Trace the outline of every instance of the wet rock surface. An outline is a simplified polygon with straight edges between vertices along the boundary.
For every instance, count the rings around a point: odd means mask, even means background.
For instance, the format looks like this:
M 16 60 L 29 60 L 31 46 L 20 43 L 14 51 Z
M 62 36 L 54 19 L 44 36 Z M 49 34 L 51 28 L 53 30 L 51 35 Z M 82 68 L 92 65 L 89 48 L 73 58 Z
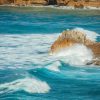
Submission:
M 11 4 L 19 6 L 34 5 L 51 5 L 66 6 L 73 6 L 75 8 L 82 8 L 90 6 L 91 7 L 100 7 L 100 1 L 98 0 L 0 0 L 0 5 L 6 4 L 10 4 L 13 5 Z
M 93 53 L 94 57 L 93 56 L 93 61 L 91 61 L 87 64 L 90 65 L 88 64 L 93 64 L 100 65 L 100 42 L 96 42 L 88 38 L 86 34 L 83 32 L 76 30 L 66 30 L 68 31 L 63 31 L 62 33 L 54 43 L 52 44 L 50 52 L 50 53 L 54 54 L 52 53 L 57 53 L 61 51 L 62 49 L 70 47 L 74 45 L 75 44 L 80 44 L 85 45 L 89 50 L 90 48 Z

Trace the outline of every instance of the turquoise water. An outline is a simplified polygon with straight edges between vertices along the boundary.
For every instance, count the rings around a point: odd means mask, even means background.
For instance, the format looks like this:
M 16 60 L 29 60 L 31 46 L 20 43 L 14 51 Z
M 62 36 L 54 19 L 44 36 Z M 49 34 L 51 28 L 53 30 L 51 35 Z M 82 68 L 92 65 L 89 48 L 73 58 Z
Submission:
M 92 65 L 91 66 L 81 65 L 75 65 L 71 64 L 70 59 L 66 62 L 61 59 L 56 58 L 49 55 L 48 54 L 50 47 L 52 44 L 63 30 L 68 29 L 77 28 L 82 28 L 88 30 L 93 31 L 99 34 L 100 32 L 100 11 L 98 10 L 69 10 L 65 9 L 43 8 L 22 8 L 15 7 L 17 8 L 11 7 L 0 7 L 0 100 L 100 100 L 100 67 Z M 96 41 L 100 42 L 100 37 L 97 37 Z M 64 59 L 68 59 L 70 58 L 66 58 Z

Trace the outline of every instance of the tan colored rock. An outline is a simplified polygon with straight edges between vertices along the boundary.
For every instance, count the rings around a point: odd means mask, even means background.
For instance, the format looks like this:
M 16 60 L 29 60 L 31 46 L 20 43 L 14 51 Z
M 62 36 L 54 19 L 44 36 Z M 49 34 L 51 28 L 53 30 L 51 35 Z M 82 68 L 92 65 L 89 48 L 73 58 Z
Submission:
M 51 47 L 50 53 L 52 53 L 50 54 L 56 53 L 63 49 L 64 48 L 70 47 L 71 46 L 76 43 L 78 43 L 74 40 L 66 39 L 62 39 L 59 37 L 54 43 Z
M 59 52 L 63 49 L 68 47 L 73 46 L 73 45 L 78 43 L 79 44 L 83 44 L 89 48 L 90 49 L 91 49 L 94 55 L 94 59 L 96 59 L 92 61 L 87 64 L 93 64 L 100 65 L 100 42 L 96 42 L 92 41 L 86 37 L 86 35 L 84 33 L 77 30 L 69 30 L 67 31 L 63 31 L 62 33 L 54 43 L 52 44 L 50 52 L 52 54 L 58 53 Z
M 87 45 L 88 48 L 92 48 L 91 49 L 93 52 L 95 56 L 95 58 L 99 58 L 100 56 L 100 42 L 96 43 Z
M 76 8 L 82 8 L 88 6 L 96 7 L 100 7 L 100 1 L 98 0 L 57 0 L 58 5 L 63 5 L 72 6 Z
M 100 7 L 100 0 L 0 0 L 0 5 L 7 4 L 13 4 L 22 6 L 27 5 L 49 5 L 51 3 L 53 5 L 58 4 L 56 5 L 63 6 L 72 6 L 76 8 L 83 8 L 85 6 Z
M 0 5 L 1 5 L 9 3 L 8 0 L 0 0 Z
M 61 49 L 67 47 L 71 46 L 76 43 L 85 44 L 86 45 L 90 45 L 91 43 L 91 45 L 95 43 L 96 42 L 89 40 L 91 39 L 87 39 L 85 34 L 79 31 L 73 30 L 69 30 L 67 31 L 63 31 L 62 33 L 58 38 L 53 44 L 51 47 L 51 51 L 52 53 L 60 51 Z
M 0 0 L 0 4 L 12 4 L 12 3 L 16 5 L 22 5 L 20 6 L 29 5 L 33 5 L 31 4 L 38 5 L 47 5 L 48 4 L 48 0 Z

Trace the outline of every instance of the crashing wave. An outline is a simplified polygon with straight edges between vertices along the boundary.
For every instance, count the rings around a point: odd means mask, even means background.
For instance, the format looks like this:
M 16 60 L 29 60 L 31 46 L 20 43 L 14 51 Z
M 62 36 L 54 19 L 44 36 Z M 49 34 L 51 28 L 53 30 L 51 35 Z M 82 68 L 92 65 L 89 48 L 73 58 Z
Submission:
M 46 68 L 52 71 L 60 72 L 59 66 L 61 66 L 60 62 L 58 61 L 56 61 L 56 62 L 45 67 Z
M 62 33 L 58 38 L 52 45 L 51 47 L 50 54 L 55 55 L 55 54 L 58 55 L 65 57 L 68 59 L 72 58 L 71 59 L 71 60 L 68 61 L 72 62 L 70 61 L 76 62 L 74 61 L 78 62 L 74 64 L 93 64 L 100 65 L 100 42 L 96 42 L 96 38 L 98 35 L 97 33 L 82 29 L 83 28 L 75 28 L 77 29 L 67 30 L 63 31 Z
M 30 78 L 26 78 L 24 79 L 19 79 L 12 82 L 6 83 L 0 85 L 0 94 L 3 93 L 10 92 L 21 91 L 22 90 L 29 93 L 47 93 L 50 89 L 49 85 L 45 82 L 43 81 L 41 81 L 37 79 Z

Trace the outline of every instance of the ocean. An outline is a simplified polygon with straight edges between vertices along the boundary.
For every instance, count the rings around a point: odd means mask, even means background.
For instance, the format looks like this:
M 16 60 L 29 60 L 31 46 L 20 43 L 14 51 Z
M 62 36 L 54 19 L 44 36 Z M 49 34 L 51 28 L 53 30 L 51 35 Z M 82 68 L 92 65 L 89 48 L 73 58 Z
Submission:
M 64 52 L 61 57 L 57 56 L 53 56 L 49 55 L 50 47 L 61 33 L 65 30 L 72 29 L 78 29 L 82 31 L 86 31 L 88 35 L 96 41 L 100 43 L 100 10 L 94 10 L 86 9 L 88 10 L 76 9 L 60 9 L 45 7 L 0 7 L 0 100 L 100 100 L 100 66 L 90 65 L 85 65 L 85 60 L 91 59 L 91 53 L 84 53 L 87 49 L 83 46 L 76 46 L 67 53 L 71 55 L 66 56 Z

